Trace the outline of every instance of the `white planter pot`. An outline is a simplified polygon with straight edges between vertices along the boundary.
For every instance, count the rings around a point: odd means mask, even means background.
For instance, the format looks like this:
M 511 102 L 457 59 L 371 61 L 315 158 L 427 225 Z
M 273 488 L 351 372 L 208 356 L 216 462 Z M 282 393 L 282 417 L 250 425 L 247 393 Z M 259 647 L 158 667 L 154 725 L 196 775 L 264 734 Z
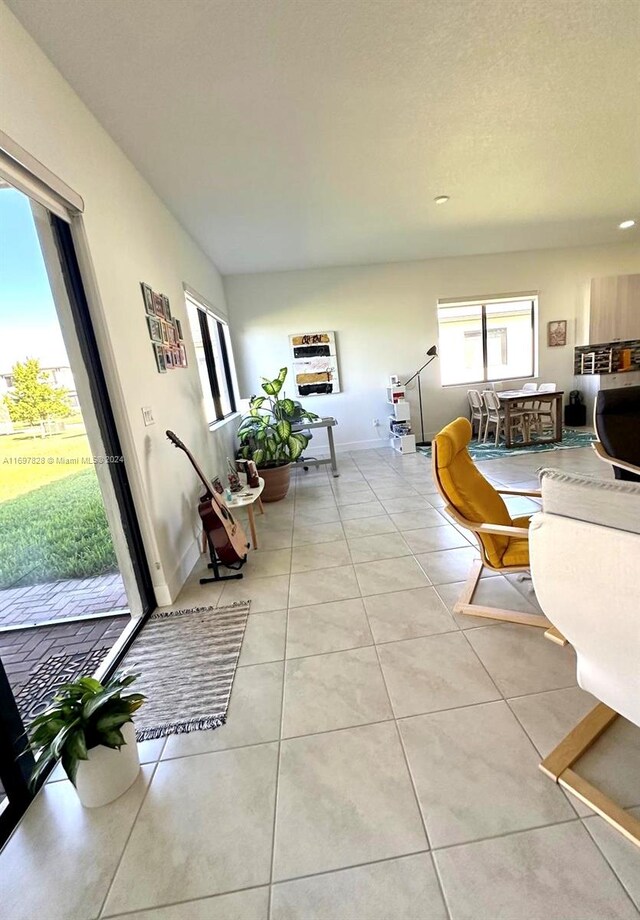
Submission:
M 134 783 L 140 770 L 140 764 L 137 743 L 135 739 L 135 729 L 133 723 L 129 722 L 123 726 L 122 731 L 126 744 L 119 750 L 106 747 L 101 745 L 88 751 L 88 760 L 79 762 L 76 778 L 76 791 L 83 806 L 91 808 L 104 805 L 118 798 Z

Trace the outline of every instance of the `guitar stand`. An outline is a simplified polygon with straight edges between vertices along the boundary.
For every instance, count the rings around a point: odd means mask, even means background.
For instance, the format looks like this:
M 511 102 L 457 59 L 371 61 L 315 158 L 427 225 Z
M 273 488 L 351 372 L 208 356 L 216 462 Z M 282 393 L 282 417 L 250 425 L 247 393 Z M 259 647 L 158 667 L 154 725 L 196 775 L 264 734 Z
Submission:
M 213 570 L 213 577 L 208 577 L 200 578 L 199 582 L 201 585 L 216 582 L 228 580 L 242 579 L 244 573 L 240 572 L 224 575 L 220 574 L 220 566 L 221 564 L 218 559 L 214 548 L 210 546 L 210 553 L 211 561 L 207 567 Z M 239 565 L 243 566 L 246 561 L 246 555 Z

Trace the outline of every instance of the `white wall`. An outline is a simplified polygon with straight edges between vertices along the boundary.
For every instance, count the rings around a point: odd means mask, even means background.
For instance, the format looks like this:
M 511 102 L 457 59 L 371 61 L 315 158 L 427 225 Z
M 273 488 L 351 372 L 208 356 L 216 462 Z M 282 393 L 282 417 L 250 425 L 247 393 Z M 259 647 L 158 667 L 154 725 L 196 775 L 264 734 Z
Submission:
M 174 598 L 197 557 L 197 513 L 193 506 L 199 490 L 186 457 L 171 446 L 164 436 L 165 428 L 173 428 L 212 473 L 223 470 L 224 458 L 231 449 L 233 426 L 217 434 L 208 434 L 200 407 L 201 391 L 192 347 L 187 346 L 191 367 L 161 375 L 156 372 L 139 285 L 141 280 L 169 296 L 173 311 L 188 331 L 182 282 L 197 290 L 224 315 L 226 308 L 222 282 L 217 270 L 179 224 L 6 7 L 0 1 L 0 128 L 80 194 L 85 201 L 84 232 L 95 275 L 96 288 L 91 305 L 158 602 L 167 603 Z M 152 406 L 156 425 L 144 428 L 140 407 Z
M 436 305 L 439 298 L 494 295 L 539 290 L 539 381 L 554 381 L 567 392 L 577 384 L 573 376 L 573 346 L 585 341 L 590 277 L 600 275 L 634 272 L 640 270 L 640 248 L 635 244 L 621 244 L 613 246 L 515 253 L 329 269 L 227 276 L 224 281 L 233 327 L 241 391 L 245 396 L 258 389 L 260 375 L 272 375 L 281 366 L 291 366 L 287 337 L 292 333 L 325 329 L 336 330 L 342 392 L 334 396 L 307 398 L 304 402 L 318 414 L 333 415 L 339 420 L 335 441 L 344 448 L 369 447 L 385 434 L 384 388 L 389 374 L 399 374 L 402 382 L 426 360 L 425 352 L 437 339 Z M 424 429 L 428 437 L 453 418 L 466 411 L 466 387 L 441 388 L 437 359 L 423 375 Z M 566 347 L 546 347 L 546 322 L 568 319 L 568 342 Z M 414 388 L 411 397 L 414 430 L 418 430 L 417 396 Z M 375 417 L 383 423 L 377 432 L 371 423 Z

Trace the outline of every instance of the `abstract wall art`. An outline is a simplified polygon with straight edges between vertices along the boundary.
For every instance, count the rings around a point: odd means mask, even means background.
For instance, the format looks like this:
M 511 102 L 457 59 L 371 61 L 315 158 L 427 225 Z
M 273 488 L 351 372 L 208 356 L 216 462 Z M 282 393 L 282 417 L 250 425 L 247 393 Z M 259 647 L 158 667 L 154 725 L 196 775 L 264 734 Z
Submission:
M 340 393 L 340 385 L 335 337 L 335 332 L 319 332 L 295 334 L 289 337 L 293 360 L 293 374 L 298 397 Z

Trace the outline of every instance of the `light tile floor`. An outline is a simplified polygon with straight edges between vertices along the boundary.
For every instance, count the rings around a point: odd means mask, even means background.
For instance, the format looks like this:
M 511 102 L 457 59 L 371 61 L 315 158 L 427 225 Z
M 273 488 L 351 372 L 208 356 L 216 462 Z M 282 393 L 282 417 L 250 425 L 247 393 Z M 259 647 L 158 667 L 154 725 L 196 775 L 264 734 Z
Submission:
M 289 497 L 258 518 L 262 548 L 249 560 L 244 581 L 200 588 L 196 570 L 176 606 L 252 599 L 252 609 L 226 726 L 216 731 L 179 736 L 141 746 L 146 764 L 136 785 L 114 805 L 86 812 L 79 806 L 66 779 L 48 783 L 0 858 L 0 911 L 6 920 L 93 920 L 99 916 L 135 920 L 450 920 L 605 920 L 637 917 L 640 906 L 640 852 L 539 773 L 538 762 L 594 702 L 576 686 L 573 651 L 552 645 L 535 629 L 452 615 L 451 609 L 475 553 L 465 536 L 443 516 L 426 458 L 371 450 L 340 457 L 341 478 L 334 480 L 323 470 L 297 474 Z M 582 771 L 640 815 L 640 731 L 621 720 L 583 760 Z M 495 482 L 530 487 L 541 464 L 609 476 L 589 448 L 487 461 L 480 468 Z M 482 579 L 480 594 L 487 602 L 531 612 L 538 608 L 529 583 L 494 575 Z M 529 500 L 513 500 L 514 514 L 536 509 Z

